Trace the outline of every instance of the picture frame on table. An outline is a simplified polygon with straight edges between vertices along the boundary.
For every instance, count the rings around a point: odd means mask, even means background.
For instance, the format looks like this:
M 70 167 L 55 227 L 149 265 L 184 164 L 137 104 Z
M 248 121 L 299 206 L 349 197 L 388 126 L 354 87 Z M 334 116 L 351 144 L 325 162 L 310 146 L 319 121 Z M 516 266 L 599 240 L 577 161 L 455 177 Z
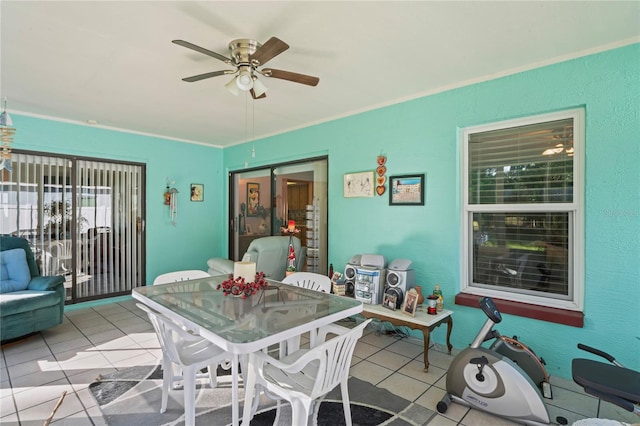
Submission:
M 406 174 L 408 175 L 391 176 L 389 179 L 389 205 L 419 206 L 425 204 L 425 174 Z
M 190 186 L 190 200 L 196 202 L 202 202 L 204 199 L 204 184 L 192 183 Z
M 252 228 L 250 224 L 246 224 L 245 227 L 246 232 L 244 233 L 247 235 L 252 235 L 253 231 L 252 233 Z
M 401 309 L 404 314 L 414 317 L 417 309 L 418 299 L 418 292 L 414 289 L 412 289 L 407 292 Z
M 386 293 L 384 295 L 383 302 L 383 306 L 391 310 L 396 310 L 397 298 L 398 297 L 394 294 Z

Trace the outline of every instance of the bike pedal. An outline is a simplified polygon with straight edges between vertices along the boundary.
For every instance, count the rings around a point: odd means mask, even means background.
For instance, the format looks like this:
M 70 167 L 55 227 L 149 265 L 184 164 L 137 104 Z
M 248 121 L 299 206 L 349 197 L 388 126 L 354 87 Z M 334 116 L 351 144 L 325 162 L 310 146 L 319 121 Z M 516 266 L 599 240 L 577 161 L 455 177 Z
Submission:
M 542 391 L 544 398 L 549 399 L 553 399 L 552 397 L 552 393 L 551 386 L 549 382 L 542 382 Z

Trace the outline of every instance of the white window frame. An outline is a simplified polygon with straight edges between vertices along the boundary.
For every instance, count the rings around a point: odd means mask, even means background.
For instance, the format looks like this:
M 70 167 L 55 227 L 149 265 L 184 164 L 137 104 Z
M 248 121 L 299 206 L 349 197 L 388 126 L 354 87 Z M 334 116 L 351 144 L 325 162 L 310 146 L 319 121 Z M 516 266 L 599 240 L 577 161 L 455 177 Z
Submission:
M 583 312 L 584 302 L 584 154 L 585 140 L 584 136 L 585 120 L 584 108 L 568 110 L 468 127 L 460 129 L 459 137 L 461 142 L 461 191 L 463 211 L 461 219 L 461 293 L 484 296 L 554 308 Z M 476 133 L 565 119 L 572 118 L 574 125 L 573 190 L 573 202 L 540 205 L 532 204 L 477 204 L 473 205 L 469 204 L 469 135 Z M 485 288 L 472 285 L 473 275 L 472 259 L 473 241 L 472 221 L 474 212 L 494 212 L 520 210 L 532 211 L 561 211 L 570 212 L 571 222 L 568 265 L 569 271 L 569 296 L 563 299 L 511 292 L 506 290 Z

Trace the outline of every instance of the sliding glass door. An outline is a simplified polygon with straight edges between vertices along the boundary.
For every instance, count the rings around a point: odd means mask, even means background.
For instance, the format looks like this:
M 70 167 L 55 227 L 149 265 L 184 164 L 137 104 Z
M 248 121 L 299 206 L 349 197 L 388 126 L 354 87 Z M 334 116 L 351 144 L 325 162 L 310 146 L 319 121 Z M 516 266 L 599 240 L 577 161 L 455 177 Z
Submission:
M 301 231 L 298 235 L 307 251 L 306 271 L 328 274 L 327 249 L 327 157 L 322 157 L 297 162 L 276 164 L 261 168 L 236 171 L 230 174 L 230 204 L 229 251 L 231 259 L 240 260 L 251 242 L 257 238 L 272 235 L 281 235 L 281 227 L 286 225 L 289 220 L 294 220 L 297 228 Z
M 13 173 L 2 176 L 0 205 L 1 213 L 0 232 L 26 238 L 29 242 L 43 275 L 64 275 L 66 280 L 67 299 L 69 303 L 127 293 L 144 281 L 144 210 L 142 200 L 144 200 L 144 164 L 119 163 L 102 160 L 36 154 L 38 153 L 14 152 L 12 156 Z

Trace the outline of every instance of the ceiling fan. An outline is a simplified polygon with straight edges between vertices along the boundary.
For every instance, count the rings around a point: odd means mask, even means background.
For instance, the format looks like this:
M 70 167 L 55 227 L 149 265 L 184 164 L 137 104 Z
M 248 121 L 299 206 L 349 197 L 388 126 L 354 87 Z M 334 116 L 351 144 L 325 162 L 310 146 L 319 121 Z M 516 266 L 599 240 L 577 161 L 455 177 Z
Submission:
M 319 78 L 298 73 L 270 68 L 261 68 L 266 63 L 289 48 L 288 44 L 275 37 L 271 37 L 264 45 L 252 39 L 237 39 L 230 42 L 228 46 L 230 58 L 183 40 L 175 40 L 171 42 L 215 58 L 235 68 L 235 70 L 226 70 L 214 71 L 181 79 L 187 82 L 194 82 L 213 77 L 224 75 L 234 75 L 234 78 L 224 86 L 236 96 L 242 91 L 249 91 L 254 99 L 265 98 L 267 89 L 258 78 L 258 74 L 266 77 L 282 79 L 315 87 L 319 83 Z

